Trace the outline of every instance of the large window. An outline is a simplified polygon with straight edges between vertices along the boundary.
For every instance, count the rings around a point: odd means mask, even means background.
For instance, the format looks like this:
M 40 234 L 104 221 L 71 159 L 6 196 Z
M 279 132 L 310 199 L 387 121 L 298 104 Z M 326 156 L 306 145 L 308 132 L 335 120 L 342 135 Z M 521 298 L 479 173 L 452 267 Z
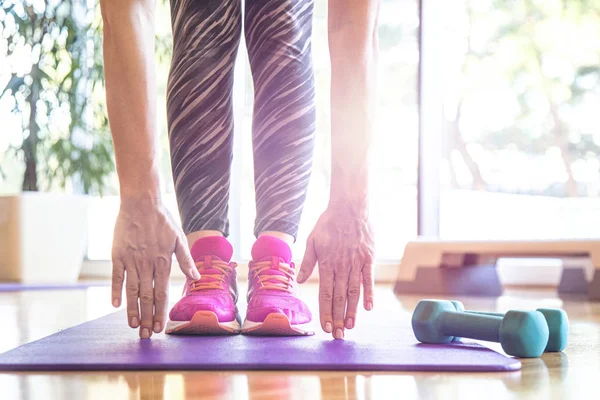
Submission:
M 583 238 L 600 236 L 600 157 L 600 1 L 521 1 L 463 0 L 454 2 L 445 9 L 443 36 L 444 82 L 444 149 L 441 180 L 440 235 L 446 238 L 496 239 Z

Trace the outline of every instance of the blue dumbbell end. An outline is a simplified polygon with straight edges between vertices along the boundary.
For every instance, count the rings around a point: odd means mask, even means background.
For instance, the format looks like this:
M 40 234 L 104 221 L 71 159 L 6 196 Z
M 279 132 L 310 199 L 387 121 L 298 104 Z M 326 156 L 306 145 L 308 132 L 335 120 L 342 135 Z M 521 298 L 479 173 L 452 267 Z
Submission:
M 465 310 L 465 308 L 462 302 L 455 300 L 450 300 L 450 302 L 454 305 L 457 312 L 464 312 Z M 452 341 L 453 342 L 460 342 L 462 338 L 460 337 L 454 337 Z
M 542 355 L 548 342 L 549 336 L 549 330 L 548 325 L 544 316 L 541 312 L 535 311 L 519 311 L 511 310 L 506 313 L 500 328 L 500 340 L 503 349 L 507 354 L 523 358 L 534 358 Z
M 548 324 L 550 332 L 548 343 L 545 350 L 547 352 L 558 352 L 563 351 L 567 344 L 569 331 L 569 325 L 567 313 L 563 310 L 557 309 L 552 309 L 540 308 L 536 310 L 543 314 Z
M 420 300 L 413 314 L 411 322 L 414 334 L 418 341 L 423 343 L 440 344 L 450 343 L 454 336 L 445 335 L 442 330 L 443 318 L 440 316 L 445 312 L 456 312 L 455 306 L 450 301 L 426 300 Z
M 465 310 L 465 308 L 462 302 L 455 300 L 450 300 L 450 301 L 455 307 L 456 311 L 460 312 L 464 312 Z

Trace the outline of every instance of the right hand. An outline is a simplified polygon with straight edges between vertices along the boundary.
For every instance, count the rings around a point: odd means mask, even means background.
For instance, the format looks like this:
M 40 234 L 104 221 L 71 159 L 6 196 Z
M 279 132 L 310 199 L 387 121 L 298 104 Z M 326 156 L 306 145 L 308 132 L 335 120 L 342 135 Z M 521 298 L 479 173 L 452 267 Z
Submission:
M 372 310 L 374 297 L 373 268 L 373 261 L 375 257 L 375 243 L 368 212 L 361 207 L 357 209 L 342 203 L 330 205 L 320 217 L 308 238 L 305 253 L 297 279 L 298 283 L 304 283 L 312 273 L 317 263 L 319 267 L 319 310 L 322 329 L 327 333 L 331 333 L 335 339 L 344 339 L 344 329 L 351 329 L 355 326 L 361 289 L 363 287 L 363 306 L 368 311 Z
M 190 254 L 186 237 L 160 199 L 148 198 L 122 198 L 119 212 L 115 226 L 112 253 L 113 270 L 112 275 L 112 299 L 114 307 L 120 307 L 122 294 L 123 283 L 126 282 L 127 315 L 130 328 L 140 328 L 140 338 L 149 338 L 152 334 L 161 332 L 165 326 L 168 302 L 168 288 L 172 256 L 174 252 L 180 268 L 189 279 L 198 280 L 200 275 Z

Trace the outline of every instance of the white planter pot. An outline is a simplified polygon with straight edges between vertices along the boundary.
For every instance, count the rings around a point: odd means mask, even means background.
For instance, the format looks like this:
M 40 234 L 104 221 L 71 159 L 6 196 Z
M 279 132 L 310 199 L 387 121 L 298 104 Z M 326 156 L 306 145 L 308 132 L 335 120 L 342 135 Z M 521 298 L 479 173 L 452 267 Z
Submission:
M 7 281 L 29 283 L 74 283 L 78 279 L 87 246 L 87 197 L 61 194 L 32 192 L 26 192 L 15 196 L 0 196 L 0 281 Z

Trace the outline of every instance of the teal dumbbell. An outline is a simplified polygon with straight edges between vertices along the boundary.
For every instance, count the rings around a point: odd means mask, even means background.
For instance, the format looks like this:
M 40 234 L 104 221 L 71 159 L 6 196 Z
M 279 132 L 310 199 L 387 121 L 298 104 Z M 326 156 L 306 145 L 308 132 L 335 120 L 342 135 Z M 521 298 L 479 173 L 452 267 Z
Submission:
M 451 300 L 450 301 L 455 307 L 456 311 L 461 312 L 465 312 L 465 309 L 463 303 L 459 301 Z M 460 337 L 454 337 L 452 341 L 455 342 L 460 342 L 462 338 Z
M 451 301 L 443 300 L 421 300 L 417 305 L 412 317 L 412 328 L 417 340 L 423 343 L 438 344 L 444 344 L 452 342 L 455 337 L 461 337 L 492 342 L 500 343 L 506 353 L 513 356 L 526 358 L 539 357 L 543 352 L 548 342 L 549 334 L 549 329 L 543 314 L 537 311 L 519 311 L 511 310 L 502 317 L 457 311 L 455 306 Z
M 535 310 L 543 314 L 548 325 L 549 331 L 549 339 L 544 352 L 559 352 L 563 351 L 567 344 L 569 332 L 569 323 L 567 314 L 564 310 L 549 308 L 539 308 Z M 463 304 L 460 301 L 451 301 L 455 306 L 457 311 L 461 312 L 465 312 L 482 315 L 488 315 L 501 317 L 505 315 L 501 313 L 486 312 L 466 311 Z

